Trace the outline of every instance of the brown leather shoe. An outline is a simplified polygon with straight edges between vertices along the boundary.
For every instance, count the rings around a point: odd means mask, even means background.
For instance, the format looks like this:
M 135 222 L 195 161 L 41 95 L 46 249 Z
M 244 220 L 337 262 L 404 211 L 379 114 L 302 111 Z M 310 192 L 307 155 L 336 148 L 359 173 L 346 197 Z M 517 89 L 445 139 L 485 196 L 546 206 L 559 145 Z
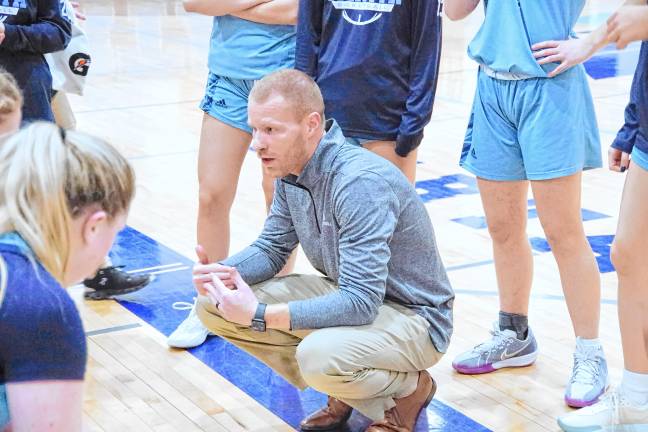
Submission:
M 420 412 L 431 402 L 436 390 L 436 383 L 427 371 L 420 371 L 416 390 L 410 395 L 404 398 L 394 399 L 396 406 L 385 412 L 385 416 L 384 420 L 373 423 L 366 430 L 366 432 L 411 432 L 413 431 Z
M 313 413 L 303 420 L 300 425 L 302 431 L 327 431 L 337 429 L 344 425 L 352 414 L 352 407 L 334 398 L 329 396 L 328 401 L 326 406 Z

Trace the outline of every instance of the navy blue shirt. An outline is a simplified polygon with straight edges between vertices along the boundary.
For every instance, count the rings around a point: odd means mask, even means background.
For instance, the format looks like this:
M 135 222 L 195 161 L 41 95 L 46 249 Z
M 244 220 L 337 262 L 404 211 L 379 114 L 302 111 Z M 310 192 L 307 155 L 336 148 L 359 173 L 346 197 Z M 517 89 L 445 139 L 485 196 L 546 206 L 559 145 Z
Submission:
M 630 154 L 634 146 L 648 154 L 648 41 L 644 41 L 642 44 L 638 63 L 631 88 L 630 96 L 630 100 L 625 110 L 625 123 L 618 133 L 616 138 L 611 146 Z
M 51 74 L 43 54 L 59 51 L 66 47 L 71 37 L 71 22 L 66 16 L 66 12 L 63 0 L 0 0 L 0 21 L 5 25 L 5 38 L 0 45 L 0 65 L 15 77 L 25 97 L 25 103 L 23 114 L 26 120 L 52 120 L 51 111 L 47 112 L 43 106 L 33 106 L 34 103 L 40 105 L 49 101 L 49 95 L 51 91 Z M 42 96 L 44 92 L 48 95 L 47 101 L 44 101 Z
M 65 290 L 40 264 L 33 264 L 28 257 L 29 253 L 17 245 L 4 243 L 2 239 L 7 235 L 0 237 L 0 253 L 6 264 L 8 271 L 8 281 L 3 301 L 0 307 L 0 384 L 41 380 L 80 380 L 84 378 L 87 356 L 85 335 L 78 311 L 73 301 Z
M 419 145 L 423 136 L 423 129 L 430 120 L 436 87 L 441 49 L 441 23 L 439 0 L 367 0 L 360 2 L 325 0 L 300 0 L 297 33 L 296 68 L 308 74 L 316 80 L 323 93 L 327 116 L 336 120 L 347 137 L 397 141 L 396 152 L 403 157 Z

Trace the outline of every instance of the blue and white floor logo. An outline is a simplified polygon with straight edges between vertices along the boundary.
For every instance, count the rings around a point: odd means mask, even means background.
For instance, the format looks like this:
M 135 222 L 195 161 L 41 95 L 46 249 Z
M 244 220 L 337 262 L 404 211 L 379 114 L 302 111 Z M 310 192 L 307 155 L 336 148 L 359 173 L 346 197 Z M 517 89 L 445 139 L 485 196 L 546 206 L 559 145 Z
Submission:
M 402 0 L 360 0 L 350 1 L 330 0 L 335 8 L 339 10 L 343 10 L 342 15 L 345 20 L 352 24 L 361 26 L 370 24 L 380 19 L 384 13 L 392 13 L 394 6 L 402 4 Z

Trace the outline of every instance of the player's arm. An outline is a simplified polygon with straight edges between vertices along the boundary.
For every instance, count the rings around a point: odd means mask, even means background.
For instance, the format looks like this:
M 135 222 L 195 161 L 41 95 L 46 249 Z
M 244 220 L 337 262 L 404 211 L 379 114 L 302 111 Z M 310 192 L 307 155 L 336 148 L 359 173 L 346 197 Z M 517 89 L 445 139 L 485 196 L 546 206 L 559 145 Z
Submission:
M 294 25 L 297 23 L 298 7 L 298 0 L 273 0 L 230 14 L 240 18 L 259 23 L 277 25 Z
M 399 201 L 388 183 L 381 177 L 372 173 L 366 173 L 347 181 L 334 190 L 333 206 L 339 225 L 339 288 L 328 294 L 303 300 L 268 305 L 265 314 L 266 327 L 283 330 L 290 329 L 297 330 L 327 328 L 342 325 L 356 326 L 369 324 L 374 321 L 385 297 L 388 266 L 391 256 L 389 244 L 398 223 L 398 216 L 401 212 Z M 212 274 L 211 282 L 204 283 L 202 287 L 211 301 L 226 320 L 245 326 L 250 326 L 259 302 L 254 292 L 236 269 L 222 267 Z
M 295 68 L 307 74 L 314 79 L 317 79 L 319 52 L 322 40 L 324 0 L 300 0 L 298 14 L 298 18 L 296 42 L 296 61 Z
M 480 0 L 445 0 L 443 6 L 447 17 L 452 20 L 459 20 L 464 18 L 474 11 L 474 9 L 479 5 Z
M 42 431 L 53 431 L 80 432 L 82 428 L 81 420 L 82 416 L 83 388 L 83 381 L 33 381 L 7 384 L 7 396 L 11 421 L 9 430 L 13 432 Z
M 183 0 L 183 7 L 188 12 L 192 12 L 210 16 L 221 16 L 231 14 L 245 10 L 267 2 L 272 0 Z
M 612 41 L 608 29 L 608 23 L 606 22 L 584 37 L 579 39 L 569 39 L 561 41 L 544 41 L 533 45 L 534 55 L 540 65 L 551 63 L 559 63 L 558 67 L 548 73 L 548 77 L 553 77 L 577 65 L 586 61 L 599 50 Z M 626 0 L 620 10 L 633 5 L 642 4 L 645 6 L 644 0 Z
M 396 143 L 395 151 L 399 156 L 404 157 L 412 150 L 418 147 L 423 137 L 423 130 L 430 120 L 432 113 L 437 84 L 441 54 L 442 19 L 439 15 L 438 10 L 440 0 L 412 0 L 411 41 L 411 51 L 409 71 L 409 94 L 405 102 L 405 109 L 401 117 Z
M 618 49 L 623 49 L 632 41 L 648 40 L 648 5 L 644 2 L 640 0 L 634 0 L 627 3 L 610 17 L 607 21 L 607 36 L 609 41 L 615 43 Z
M 0 35 L 3 35 L 0 49 L 12 52 L 26 52 L 40 54 L 55 52 L 65 49 L 71 39 L 71 21 L 63 15 L 59 0 L 44 0 L 38 2 L 37 17 L 35 22 L 28 25 L 8 24 L 0 23 Z

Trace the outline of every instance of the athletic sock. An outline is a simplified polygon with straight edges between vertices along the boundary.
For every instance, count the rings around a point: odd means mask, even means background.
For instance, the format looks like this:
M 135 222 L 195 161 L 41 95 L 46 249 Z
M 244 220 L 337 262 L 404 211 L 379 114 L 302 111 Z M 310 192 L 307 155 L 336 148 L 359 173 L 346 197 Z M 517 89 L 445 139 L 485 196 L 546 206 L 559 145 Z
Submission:
M 522 340 L 526 340 L 528 333 L 528 317 L 524 315 L 517 314 L 500 311 L 499 314 L 499 324 L 500 330 L 510 330 L 515 332 L 517 339 Z
M 576 349 L 582 351 L 588 351 L 594 349 L 602 349 L 601 343 L 599 338 L 589 339 L 585 339 L 581 337 L 576 337 Z
M 622 394 L 632 405 L 639 406 L 643 406 L 648 404 L 648 374 L 635 373 L 624 369 L 620 389 Z

